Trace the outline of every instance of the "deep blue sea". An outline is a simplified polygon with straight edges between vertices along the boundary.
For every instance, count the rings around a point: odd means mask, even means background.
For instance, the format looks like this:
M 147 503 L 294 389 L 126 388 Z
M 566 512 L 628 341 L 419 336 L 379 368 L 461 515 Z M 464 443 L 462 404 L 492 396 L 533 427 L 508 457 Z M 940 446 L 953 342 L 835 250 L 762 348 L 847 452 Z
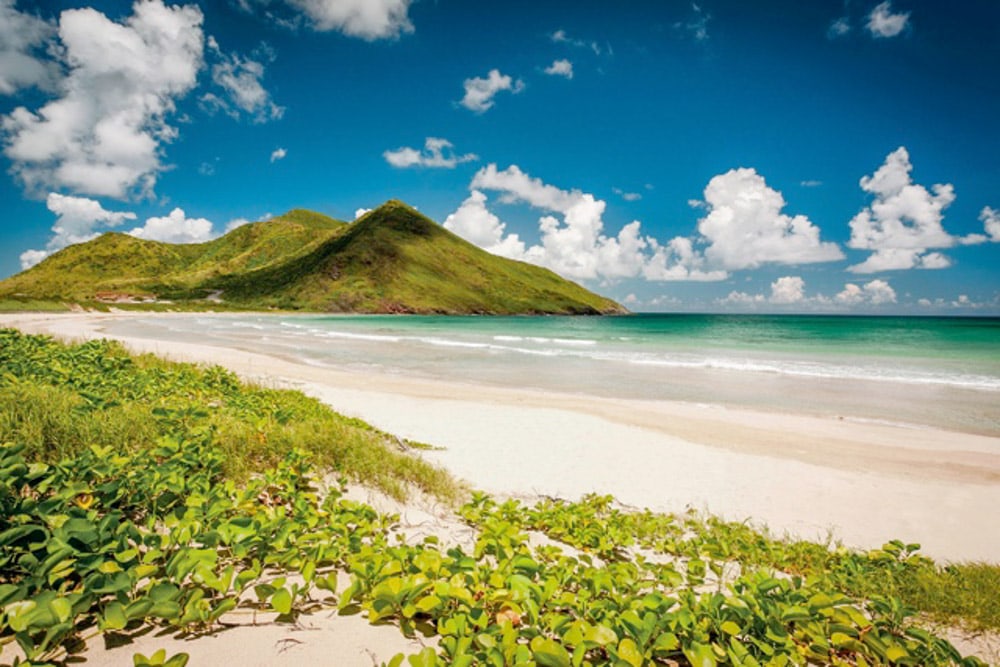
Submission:
M 255 315 L 192 315 L 119 320 L 109 327 L 109 332 L 222 344 L 283 356 L 314 365 L 358 371 L 591 394 L 618 398 L 678 400 L 817 413 L 844 413 L 852 417 L 943 425 L 981 432 L 1000 432 L 1000 318 L 955 318 L 658 314 L 611 317 L 507 317 Z

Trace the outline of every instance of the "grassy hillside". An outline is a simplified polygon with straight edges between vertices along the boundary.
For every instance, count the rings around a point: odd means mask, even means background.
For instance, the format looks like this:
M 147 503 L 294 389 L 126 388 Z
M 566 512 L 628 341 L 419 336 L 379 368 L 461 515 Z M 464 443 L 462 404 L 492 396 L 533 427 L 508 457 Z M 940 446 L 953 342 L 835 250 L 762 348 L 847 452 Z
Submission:
M 416 312 L 509 314 L 514 313 L 562 313 L 583 314 L 623 312 L 620 306 L 554 274 L 547 269 L 491 255 L 455 235 L 401 202 L 391 201 L 360 218 L 342 234 L 317 247 L 315 251 L 292 262 L 218 280 L 217 286 L 235 301 L 259 299 L 273 306 L 340 312 Z
M 67 247 L 35 266 L 0 283 L 0 298 L 15 296 L 86 303 L 92 301 L 96 292 L 111 291 L 140 295 L 158 295 L 165 298 L 202 298 L 209 290 L 204 283 L 219 275 L 242 273 L 298 257 L 346 229 L 347 224 L 310 211 L 294 210 L 268 221 L 252 223 L 239 227 L 217 239 L 202 244 L 172 244 L 146 240 L 120 233 L 107 233 L 92 241 Z
M 97 292 L 122 292 L 193 304 L 211 294 L 221 297 L 223 306 L 238 308 L 273 308 L 327 312 L 497 314 L 589 314 L 626 312 L 621 306 L 539 267 L 494 256 L 465 241 L 401 202 L 390 201 L 349 225 L 309 211 L 295 210 L 273 220 L 242 226 L 220 238 L 204 244 L 178 245 L 147 241 L 121 234 L 106 234 L 96 240 L 64 249 L 27 271 L 0 283 L 0 299 L 14 297 L 92 303 Z

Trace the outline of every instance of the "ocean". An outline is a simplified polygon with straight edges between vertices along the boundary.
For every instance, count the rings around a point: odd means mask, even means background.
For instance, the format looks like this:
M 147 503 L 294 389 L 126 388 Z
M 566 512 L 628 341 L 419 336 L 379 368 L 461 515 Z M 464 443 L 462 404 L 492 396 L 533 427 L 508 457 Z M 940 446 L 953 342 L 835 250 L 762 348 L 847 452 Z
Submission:
M 644 400 L 670 400 L 940 427 L 992 435 L 1000 435 L 1000 318 L 853 317 L 849 316 L 648 314 L 616 317 L 498 317 L 190 314 L 111 320 L 106 328 L 111 334 L 172 339 L 236 347 L 318 366 L 344 370 Z

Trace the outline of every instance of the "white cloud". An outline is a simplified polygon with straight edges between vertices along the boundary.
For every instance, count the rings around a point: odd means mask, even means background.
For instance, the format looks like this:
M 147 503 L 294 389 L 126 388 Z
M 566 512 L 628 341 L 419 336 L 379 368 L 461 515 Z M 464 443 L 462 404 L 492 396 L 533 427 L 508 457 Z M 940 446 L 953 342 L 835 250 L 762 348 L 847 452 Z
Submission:
M 27 269 L 54 252 L 73 244 L 89 241 L 99 235 L 99 228 L 115 227 L 127 220 L 134 220 L 137 216 L 131 212 L 113 212 L 104 209 L 98 201 L 86 198 L 50 193 L 46 199 L 46 207 L 57 216 L 56 221 L 52 228 L 53 235 L 48 242 L 45 250 L 28 250 L 21 254 L 20 258 L 23 269 Z
M 897 36 L 906 28 L 909 18 L 909 13 L 892 13 L 891 3 L 887 0 L 874 7 L 868 18 L 867 28 L 873 37 L 880 38 L 889 38 Z
M 519 238 L 517 234 L 505 235 L 506 225 L 495 215 L 486 209 L 485 203 L 487 199 L 486 195 L 477 190 L 472 190 L 469 196 L 456 211 L 448 216 L 443 224 L 445 228 L 472 243 L 494 254 L 514 259 L 523 259 L 525 254 L 525 245 Z
M 745 307 L 756 306 L 767 302 L 767 297 L 761 294 L 752 295 L 745 292 L 740 292 L 734 290 L 725 297 L 715 301 L 720 305 L 729 305 Z
M 134 228 L 127 233 L 133 236 L 144 239 L 171 243 L 195 243 L 207 241 L 213 237 L 212 224 L 209 220 L 202 218 L 187 218 L 184 211 L 180 208 L 174 208 L 169 215 L 162 217 L 151 217 L 147 219 L 143 227 Z
M 776 304 L 794 304 L 803 301 L 805 282 L 801 277 L 795 276 L 787 276 L 779 278 L 771 284 L 771 293 L 770 302 Z
M 373 209 L 367 208 L 362 208 L 357 208 L 354 214 L 355 221 Z
M 691 9 L 692 13 L 690 17 L 687 21 L 682 21 L 674 23 L 674 29 L 688 32 L 696 41 L 706 41 L 709 37 L 707 26 L 709 21 L 712 17 L 708 14 L 697 3 L 691 3 Z
M 135 190 L 149 195 L 161 170 L 162 145 L 176 138 L 178 130 L 167 123 L 167 117 L 175 111 L 175 100 L 187 94 L 195 85 L 203 54 L 202 13 L 196 5 L 165 6 L 161 0 L 142 0 L 134 5 L 133 14 L 118 24 L 92 8 L 63 11 L 58 30 L 69 72 L 59 86 L 63 95 L 34 112 L 20 106 L 1 120 L 6 140 L 5 155 L 14 162 L 12 171 L 30 191 L 64 188 L 80 193 L 123 198 Z
M 50 255 L 50 251 L 30 249 L 23 252 L 19 255 L 19 259 L 22 270 L 26 270 L 39 263 Z
M 627 192 L 620 188 L 614 187 L 616 188 L 612 188 L 613 192 L 618 195 L 624 200 L 630 202 L 638 201 L 642 199 L 642 194 L 635 192 Z
M 845 284 L 844 289 L 834 297 L 835 302 L 845 305 L 854 306 L 867 303 L 874 305 L 879 305 L 891 303 L 896 303 L 896 292 L 885 280 L 875 279 L 861 286 L 853 283 Z
M 696 250 L 691 240 L 684 237 L 675 237 L 663 246 L 652 238 L 648 239 L 653 253 L 643 268 L 643 276 L 649 281 L 677 281 L 712 282 L 726 279 L 729 275 L 727 271 L 718 269 L 708 270 L 704 255 Z
M 287 150 L 280 147 L 271 152 L 270 159 L 271 163 L 284 159 L 287 155 Z
M 549 75 L 555 75 L 562 76 L 568 79 L 572 79 L 574 75 L 572 62 L 567 59 L 557 59 L 548 67 L 543 71 Z
M 624 226 L 615 237 L 603 235 L 603 215 L 606 203 L 578 190 L 565 191 L 529 176 L 515 165 L 501 171 L 492 163 L 475 174 L 470 187 L 474 190 L 496 190 L 501 192 L 501 201 L 508 203 L 523 202 L 549 213 L 539 218 L 540 243 L 525 249 L 521 259 L 547 267 L 562 275 L 575 279 L 617 279 L 639 275 L 646 260 L 643 252 L 648 246 L 648 240 L 641 235 L 639 221 Z M 485 210 L 485 196 L 473 195 L 463 203 L 478 215 L 467 220 L 478 220 L 480 225 L 495 230 L 500 221 Z M 495 232 L 483 233 L 494 244 L 506 248 L 509 256 L 513 256 L 520 239 L 510 236 L 497 240 Z M 561 214 L 561 220 L 550 213 Z
M 501 171 L 492 163 L 475 174 L 469 188 L 479 192 L 470 197 L 454 215 L 468 224 L 453 223 L 455 231 L 483 247 L 493 247 L 505 242 L 503 223 L 486 209 L 484 190 L 499 190 L 501 203 L 524 202 L 547 213 L 539 219 L 540 243 L 525 248 L 522 258 L 509 246 L 506 254 L 539 264 L 570 278 L 614 280 L 640 276 L 650 281 L 718 281 L 726 278 L 730 269 L 753 268 L 765 263 L 796 264 L 835 260 L 843 256 L 836 244 L 819 242 L 819 230 L 803 216 L 790 217 L 779 213 L 785 202 L 779 193 L 769 188 L 753 169 L 735 170 L 712 179 L 705 191 L 707 214 L 699 223 L 697 239 L 677 237 L 664 243 L 642 233 L 639 220 L 623 226 L 614 237 L 604 233 L 605 202 L 578 190 L 563 190 L 526 174 L 515 165 Z M 708 245 L 703 252 L 697 245 Z
M 252 222 L 252 221 L 248 219 L 243 217 L 239 217 L 229 221 L 226 226 L 224 233 L 228 233 L 236 229 Z
M 47 90 L 52 88 L 58 76 L 58 67 L 52 61 L 40 56 L 39 52 L 45 47 L 56 34 L 55 26 L 27 12 L 20 12 L 15 8 L 16 0 L 0 0 L 0 95 L 11 95 L 23 88 L 36 87 Z
M 473 111 L 481 113 L 491 108 L 494 104 L 494 96 L 501 91 L 510 91 L 515 94 L 522 92 L 524 85 L 520 79 L 514 81 L 511 76 L 502 74 L 498 69 L 491 69 L 486 78 L 474 77 L 464 81 L 465 94 L 460 104 Z
M 771 283 L 769 295 L 756 294 L 734 291 L 724 298 L 715 301 L 720 305 L 756 308 L 761 305 L 796 306 L 803 309 L 825 311 L 849 308 L 880 306 L 897 303 L 896 291 L 884 280 L 873 280 L 860 286 L 853 283 L 846 283 L 843 290 L 831 298 L 821 294 L 805 296 L 805 281 L 799 276 L 784 276 Z
M 624 296 L 623 303 L 626 305 L 635 305 L 639 303 L 638 297 L 633 293 L 629 293 L 625 298 Z
M 956 199 L 952 184 L 934 184 L 929 192 L 924 186 L 913 183 L 910 174 L 912 167 L 907 150 L 901 147 L 886 157 L 885 162 L 875 173 L 860 180 L 860 188 L 876 197 L 871 205 L 862 210 L 850 222 L 851 236 L 847 246 L 856 249 L 873 251 L 871 255 L 862 263 L 847 267 L 850 272 L 862 273 L 919 268 L 943 268 L 950 265 L 950 260 L 939 252 L 926 252 L 930 249 L 951 247 L 960 241 L 946 232 L 942 227 L 943 211 Z
M 832 22 L 827 31 L 827 36 L 829 39 L 833 39 L 847 35 L 851 31 L 851 27 L 847 17 L 840 17 Z
M 1000 242 L 1000 212 L 988 206 L 982 209 L 979 218 L 984 224 L 984 228 L 990 240 L 994 242 Z
M 738 168 L 712 178 L 703 193 L 709 213 L 699 221 L 698 230 L 709 244 L 704 253 L 709 264 L 729 270 L 754 268 L 767 263 L 792 265 L 832 261 L 843 258 L 843 254 L 835 243 L 820 241 L 820 229 L 803 215 L 789 216 L 780 212 L 786 205 L 781 193 L 767 186 L 765 180 L 754 169 Z
M 804 180 L 800 182 L 800 186 L 802 187 L 811 188 L 823 186 L 823 182 L 819 180 Z
M 588 41 L 576 38 L 569 37 L 565 30 L 559 29 L 551 34 L 550 38 L 553 42 L 558 43 L 565 44 L 579 48 L 586 48 L 591 50 L 597 55 L 602 55 L 602 50 L 599 44 L 595 41 Z
M 238 119 L 241 111 L 247 114 L 257 124 L 281 118 L 285 109 L 275 104 L 270 95 L 261 82 L 265 73 L 265 62 L 274 62 L 274 51 L 264 44 L 255 51 L 252 57 L 242 57 L 236 53 L 226 54 L 222 52 L 214 38 L 208 37 L 208 46 L 218 60 L 211 68 L 213 82 L 223 90 L 226 100 L 213 93 L 206 93 L 200 100 L 204 109 L 211 113 L 220 110 L 232 117 Z
M 472 153 L 461 155 L 454 155 L 453 144 L 444 138 L 426 137 L 423 151 L 407 147 L 401 147 L 395 150 L 387 150 L 382 154 L 386 161 L 391 165 L 398 168 L 418 167 L 439 168 L 454 168 L 457 164 L 478 160 L 478 156 Z
M 348 35 L 371 41 L 378 39 L 396 39 L 403 33 L 412 33 L 414 28 L 408 17 L 408 10 L 412 0 L 286 0 L 289 5 L 302 11 L 310 20 L 315 30 L 322 31 L 336 30 Z

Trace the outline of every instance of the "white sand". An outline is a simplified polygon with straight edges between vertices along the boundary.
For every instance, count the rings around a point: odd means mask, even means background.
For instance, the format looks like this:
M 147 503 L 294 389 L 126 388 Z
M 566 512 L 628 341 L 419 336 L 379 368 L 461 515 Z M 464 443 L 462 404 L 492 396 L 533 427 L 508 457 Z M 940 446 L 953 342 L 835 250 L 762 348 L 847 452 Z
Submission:
M 1000 560 L 1000 438 L 858 420 L 822 418 L 661 401 L 619 400 L 334 371 L 232 349 L 163 340 L 120 338 L 131 350 L 156 353 L 174 359 L 223 365 L 248 378 L 274 386 L 295 386 L 344 412 L 397 435 L 446 448 L 423 454 L 479 489 L 502 495 L 532 496 L 541 494 L 574 499 L 591 492 L 613 495 L 624 503 L 663 511 L 706 510 L 730 519 L 766 524 L 775 533 L 822 539 L 830 534 L 848 545 L 871 549 L 893 538 L 922 544 L 924 553 L 942 561 Z M 294 643 L 310 633 L 289 629 L 239 634 L 239 642 L 251 642 L 244 655 L 230 664 L 313 663 L 313 650 L 330 650 L 340 665 L 372 665 L 370 650 L 378 641 L 362 619 L 312 621 L 360 640 L 318 649 Z M 102 338 L 101 321 L 129 314 L 17 315 L 0 315 L 0 324 L 68 339 Z M 395 628 L 375 628 L 386 643 L 375 652 L 380 661 L 407 647 Z M 155 638 L 150 647 L 166 646 L 166 638 Z M 277 646 L 291 647 L 278 655 Z

